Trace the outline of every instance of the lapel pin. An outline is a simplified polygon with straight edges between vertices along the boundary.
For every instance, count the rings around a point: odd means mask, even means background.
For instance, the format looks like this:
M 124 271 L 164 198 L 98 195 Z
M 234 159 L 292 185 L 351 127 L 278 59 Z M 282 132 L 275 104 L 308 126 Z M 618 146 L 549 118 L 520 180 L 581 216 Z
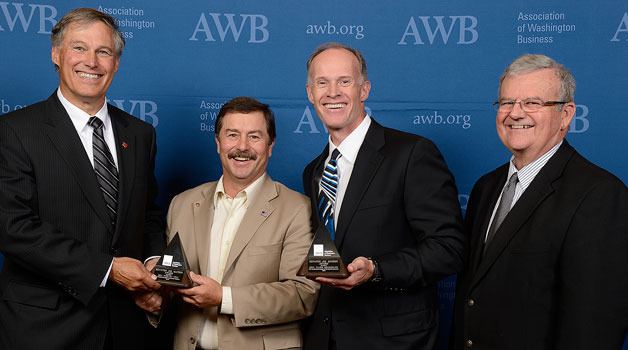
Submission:
M 122 146 L 125 150 L 126 149 L 128 148 L 128 144 L 126 142 L 122 142 Z
M 268 212 L 264 210 L 263 209 L 260 213 L 260 215 L 264 217 L 268 217 L 269 216 L 269 212 Z

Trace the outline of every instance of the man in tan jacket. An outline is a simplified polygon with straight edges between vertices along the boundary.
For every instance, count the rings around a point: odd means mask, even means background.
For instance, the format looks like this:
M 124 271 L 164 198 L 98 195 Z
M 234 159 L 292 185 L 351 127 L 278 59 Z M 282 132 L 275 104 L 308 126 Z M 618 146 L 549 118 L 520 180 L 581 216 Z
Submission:
M 272 180 L 266 173 L 268 159 L 271 155 L 276 133 L 273 114 L 268 106 L 248 97 L 237 97 L 226 103 L 216 118 L 215 138 L 224 173 L 218 181 L 206 183 L 177 195 L 171 202 L 168 215 L 168 235 L 170 240 L 178 231 L 190 265 L 194 287 L 177 291 L 182 300 L 175 336 L 175 349 L 279 349 L 300 348 L 303 342 L 297 321 L 312 314 L 317 296 L 318 284 L 295 275 L 305 257 L 312 240 L 309 203 L 306 197 Z

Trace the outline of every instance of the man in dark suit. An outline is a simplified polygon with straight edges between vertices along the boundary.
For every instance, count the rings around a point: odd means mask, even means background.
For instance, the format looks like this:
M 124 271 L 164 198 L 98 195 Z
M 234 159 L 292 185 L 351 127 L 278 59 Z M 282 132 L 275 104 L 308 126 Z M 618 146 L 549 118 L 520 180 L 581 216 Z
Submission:
M 469 234 L 465 270 L 458 276 L 453 343 L 455 349 L 533 349 L 537 350 L 552 349 L 620 349 L 628 326 L 628 189 L 619 179 L 583 158 L 565 139 L 576 108 L 574 101 L 575 81 L 571 73 L 563 66 L 544 55 L 525 55 L 512 62 L 500 79 L 499 97 L 495 105 L 497 109 L 496 125 L 499 138 L 513 154 L 509 162 L 479 179 L 473 188 L 467 208 L 465 224 Z
M 338 43 L 328 43 L 320 47 L 311 55 L 307 65 L 308 71 L 307 93 L 319 116 L 329 132 L 329 141 L 323 152 L 305 168 L 303 178 L 305 192 L 311 199 L 315 227 L 321 224 L 322 211 L 318 207 L 323 169 L 331 158 L 335 160 L 338 179 L 335 198 L 331 208 L 335 243 L 350 275 L 347 279 L 316 278 L 322 285 L 315 313 L 305 325 L 305 349 L 434 349 L 438 330 L 438 304 L 436 281 L 458 271 L 462 265 L 463 233 L 459 206 L 454 180 L 437 148 L 427 139 L 381 126 L 366 113 L 364 103 L 368 97 L 370 88 L 364 59 L 358 51 Z
M 142 349 L 146 321 L 143 312 L 135 303 L 152 312 L 159 307 L 159 299 L 153 291 L 159 287 L 140 259 L 159 254 L 164 246 L 164 222 L 155 204 L 156 182 L 154 177 L 155 131 L 151 126 L 106 103 L 105 94 L 117 70 L 124 43 L 112 17 L 91 9 L 76 9 L 64 16 L 52 30 L 52 58 L 60 77 L 59 87 L 47 100 L 0 117 L 0 250 L 5 259 L 0 278 L 0 349 Z

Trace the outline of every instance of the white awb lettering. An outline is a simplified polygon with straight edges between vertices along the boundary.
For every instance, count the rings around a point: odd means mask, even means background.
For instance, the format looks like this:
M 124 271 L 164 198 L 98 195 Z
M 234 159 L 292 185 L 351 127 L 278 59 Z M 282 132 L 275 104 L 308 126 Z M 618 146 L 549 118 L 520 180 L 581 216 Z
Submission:
M 628 12 L 625 12 L 623 16 L 615 33 L 613 37 L 610 41 L 621 41 L 618 37 L 619 33 L 628 34 Z M 628 37 L 627 36 L 626 41 L 628 41 Z
M 457 44 L 472 44 L 477 42 L 479 35 L 477 29 L 477 18 L 473 16 L 449 16 L 449 24 L 446 24 L 445 16 L 419 16 L 420 24 L 419 26 L 414 17 L 410 17 L 409 21 L 403 34 L 401 40 L 397 43 L 400 45 L 407 45 L 406 41 L 408 38 L 414 39 L 414 45 L 425 45 L 421 35 L 421 31 L 426 37 L 431 46 L 439 37 L 442 44 L 447 44 L 451 36 L 454 32 L 454 28 L 458 25 L 458 37 Z
M 36 12 L 38 15 L 38 34 L 51 34 L 52 27 L 57 23 L 56 19 L 57 11 L 55 7 L 50 5 L 33 4 L 29 4 L 26 10 L 23 3 L 16 3 L 0 2 L 0 8 L 2 15 L 1 19 L 3 19 L 9 31 L 13 32 L 18 22 L 24 32 L 28 32 Z M 0 21 L 0 31 L 4 31 L 4 28 Z M 12 8 L 8 6 L 12 4 Z
M 199 41 L 199 36 L 201 41 L 215 42 L 216 40 L 214 33 L 218 34 L 218 38 L 222 42 L 229 39 L 238 42 L 241 36 L 246 33 L 245 29 L 248 28 L 248 43 L 262 43 L 268 41 L 270 34 L 267 28 L 268 20 L 266 16 L 257 14 L 240 14 L 237 18 L 235 14 L 231 14 L 209 13 L 209 18 L 205 13 L 201 13 L 189 41 Z

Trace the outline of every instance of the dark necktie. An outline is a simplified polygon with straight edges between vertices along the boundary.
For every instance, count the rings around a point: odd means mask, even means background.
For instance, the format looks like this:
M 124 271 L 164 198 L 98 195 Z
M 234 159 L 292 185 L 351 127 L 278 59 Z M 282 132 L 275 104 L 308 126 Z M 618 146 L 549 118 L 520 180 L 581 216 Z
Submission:
M 488 245 L 494 237 L 497 230 L 510 210 L 512 203 L 516 187 L 516 183 L 518 182 L 518 176 L 516 172 L 511 175 L 511 176 L 503 192 L 501 200 L 499 205 L 497 209 L 492 223 L 489 229 L 485 244 Z
M 103 123 L 98 117 L 91 117 L 87 123 L 93 128 L 93 147 L 94 167 L 99 185 L 103 195 L 110 217 L 112 226 L 115 226 L 117 208 L 118 190 L 119 183 L 117 170 L 110 151 L 104 139 L 103 130 Z
M 332 240 L 335 240 L 334 215 L 334 211 L 338 184 L 337 161 L 341 155 L 337 148 L 332 153 L 331 157 L 323 171 L 320 184 L 321 190 L 318 197 L 318 212 L 322 221 L 329 232 Z

